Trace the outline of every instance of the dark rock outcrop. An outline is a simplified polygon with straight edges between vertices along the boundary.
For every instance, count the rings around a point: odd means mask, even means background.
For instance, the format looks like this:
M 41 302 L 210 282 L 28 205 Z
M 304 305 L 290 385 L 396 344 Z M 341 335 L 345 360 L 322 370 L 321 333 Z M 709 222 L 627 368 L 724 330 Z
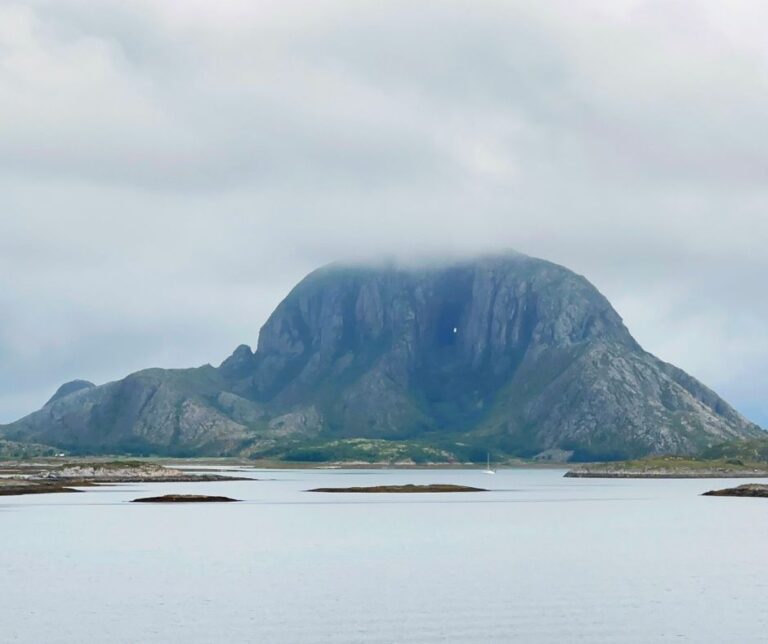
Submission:
M 388 485 L 340 488 L 329 487 L 306 490 L 310 492 L 333 493 L 450 493 L 473 492 L 487 492 L 488 490 L 481 488 L 451 484 L 430 484 L 424 485 L 407 484 L 403 485 Z
M 74 493 L 80 491 L 61 484 L 31 480 L 25 480 L 9 478 L 0 479 L 0 496 L 13 496 L 60 493 Z
M 745 497 L 751 497 L 768 498 L 768 485 L 762 484 L 746 484 L 731 488 L 710 491 L 703 494 L 703 496 L 722 496 Z
M 134 503 L 206 503 L 237 502 L 240 500 L 222 496 L 193 495 L 171 494 L 162 496 L 139 498 L 132 501 Z
M 626 458 L 663 453 L 692 454 L 709 445 L 735 438 L 762 436 L 763 432 L 694 378 L 642 350 L 611 305 L 585 278 L 555 264 L 514 253 L 421 268 L 328 266 L 311 274 L 292 290 L 262 327 L 256 352 L 243 344 L 217 369 L 210 366 L 186 370 L 147 370 L 118 381 L 51 400 L 43 409 L 1 430 L 12 440 L 32 440 L 76 451 L 120 451 L 174 454 L 280 454 L 282 449 L 314 441 L 357 437 L 427 443 L 450 449 L 492 449 L 494 453 L 530 456 L 553 449 L 572 453 L 575 460 Z

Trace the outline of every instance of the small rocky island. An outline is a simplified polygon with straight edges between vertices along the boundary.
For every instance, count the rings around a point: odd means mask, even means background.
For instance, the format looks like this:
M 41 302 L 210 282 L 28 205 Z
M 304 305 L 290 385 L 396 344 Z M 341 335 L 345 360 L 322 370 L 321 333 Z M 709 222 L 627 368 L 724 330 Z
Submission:
M 0 478 L 0 496 L 13 496 L 37 494 L 63 493 L 76 492 L 80 491 L 57 483 L 49 483 L 29 480 L 6 478 Z
M 67 464 L 42 472 L 36 478 L 42 480 L 64 482 L 81 481 L 89 483 L 177 482 L 199 482 L 253 480 L 240 477 L 227 476 L 212 474 L 196 474 L 154 463 L 141 461 L 106 461 L 102 462 L 76 463 Z
M 141 498 L 132 500 L 133 503 L 203 503 L 238 502 L 241 500 L 222 496 L 193 495 L 177 494 L 171 494 L 162 496 Z
M 565 474 L 566 477 L 581 478 L 648 478 L 661 479 L 684 478 L 751 478 L 768 477 L 768 462 L 750 462 L 739 459 L 724 458 L 711 459 L 663 456 L 634 460 L 585 464 L 576 466 Z
M 768 484 L 745 484 L 736 487 L 709 491 L 704 493 L 703 496 L 722 496 L 745 497 L 755 497 L 768 498 Z
M 449 493 L 472 492 L 487 492 L 488 490 L 480 488 L 450 484 L 436 484 L 420 485 L 409 484 L 405 485 L 387 485 L 363 487 L 355 487 L 337 488 L 333 487 L 319 488 L 308 490 L 308 492 L 347 493 Z
M 77 492 L 76 487 L 88 487 L 104 484 L 135 483 L 151 483 L 160 482 L 167 483 L 235 481 L 252 481 L 257 479 L 205 473 L 194 473 L 151 462 L 133 460 L 119 461 L 106 461 L 74 462 L 41 469 L 41 465 L 28 465 L 16 466 L 8 470 L 6 475 L 0 478 L 0 496 L 5 496 L 67 492 Z

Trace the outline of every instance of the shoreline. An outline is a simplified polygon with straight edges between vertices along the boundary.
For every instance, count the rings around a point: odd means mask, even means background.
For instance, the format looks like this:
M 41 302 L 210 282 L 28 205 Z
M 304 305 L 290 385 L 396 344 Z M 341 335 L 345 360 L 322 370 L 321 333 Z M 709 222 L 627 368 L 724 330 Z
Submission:
M 768 472 L 764 471 L 754 472 L 747 472 L 743 471 L 737 472 L 704 471 L 692 472 L 631 472 L 627 471 L 613 472 L 589 472 L 569 471 L 563 477 L 568 478 L 618 479 L 738 479 L 761 478 L 768 478 Z
M 75 488 L 138 483 L 203 483 L 237 481 L 258 481 L 252 477 L 229 476 L 205 472 L 197 474 L 173 468 L 157 463 L 147 463 L 139 461 L 92 461 L 70 462 L 45 468 L 38 463 L 32 464 L 19 464 L 5 470 L 0 469 L 0 496 L 9 496 L 69 492 L 79 492 Z
M 71 464 L 110 462 L 121 460 L 139 462 L 149 465 L 158 465 L 182 468 L 186 471 L 204 471 L 215 468 L 221 471 L 236 472 L 240 469 L 306 469 L 310 470 L 365 469 L 423 470 L 440 469 L 467 470 L 484 470 L 487 462 L 470 463 L 442 462 L 416 463 L 396 462 L 332 461 L 328 462 L 282 461 L 266 459 L 250 460 L 237 457 L 191 457 L 187 458 L 161 457 L 145 457 L 110 455 L 106 456 L 55 457 L 35 459 L 0 461 L 0 474 L 23 474 L 33 469 L 44 470 Z M 573 465 L 565 462 L 541 462 L 515 460 L 506 462 L 493 464 L 496 470 L 533 469 L 567 469 Z

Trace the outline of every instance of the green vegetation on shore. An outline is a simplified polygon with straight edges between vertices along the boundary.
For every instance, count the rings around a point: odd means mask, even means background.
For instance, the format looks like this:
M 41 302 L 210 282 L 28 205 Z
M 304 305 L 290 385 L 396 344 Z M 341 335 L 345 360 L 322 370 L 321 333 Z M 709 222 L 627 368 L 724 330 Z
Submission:
M 454 452 L 443 449 L 414 442 L 355 438 L 328 441 L 298 446 L 283 453 L 281 460 L 313 463 L 336 462 L 391 463 L 404 462 L 418 464 L 437 462 L 455 463 L 459 460 Z
M 654 456 L 640 459 L 577 465 L 565 475 L 570 477 L 653 478 L 721 478 L 768 477 L 768 437 L 752 439 L 733 440 L 705 448 L 698 457 L 662 456 Z
M 595 478 L 735 478 L 768 476 L 768 462 L 746 462 L 736 459 L 701 459 L 667 456 L 634 460 L 579 465 L 566 473 L 566 477 Z
M 395 440 L 360 438 L 351 438 L 320 441 L 304 441 L 283 449 L 262 452 L 253 455 L 253 460 L 274 459 L 287 463 L 309 464 L 322 463 L 334 463 L 411 465 L 485 463 L 489 451 L 493 461 L 499 462 L 503 455 L 491 446 L 472 444 L 448 437 L 438 441 L 428 442 L 409 440 Z M 503 457 L 504 462 L 511 460 L 507 457 Z
M 62 450 L 51 446 L 34 443 L 23 443 L 0 439 L 0 459 L 5 460 L 17 460 L 44 457 L 54 457 L 62 453 Z
M 700 456 L 704 459 L 726 459 L 730 461 L 740 461 L 746 463 L 750 462 L 761 463 L 768 463 L 768 437 L 762 438 L 730 441 L 713 446 L 704 450 Z

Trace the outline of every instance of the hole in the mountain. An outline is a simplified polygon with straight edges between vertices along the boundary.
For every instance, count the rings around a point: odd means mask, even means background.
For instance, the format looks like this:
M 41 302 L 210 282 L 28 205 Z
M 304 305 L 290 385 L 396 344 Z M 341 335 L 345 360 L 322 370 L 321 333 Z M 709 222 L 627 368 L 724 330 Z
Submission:
M 437 333 L 436 338 L 438 346 L 450 346 L 456 343 L 460 333 L 460 327 L 461 307 L 459 303 L 445 303 L 437 319 Z

